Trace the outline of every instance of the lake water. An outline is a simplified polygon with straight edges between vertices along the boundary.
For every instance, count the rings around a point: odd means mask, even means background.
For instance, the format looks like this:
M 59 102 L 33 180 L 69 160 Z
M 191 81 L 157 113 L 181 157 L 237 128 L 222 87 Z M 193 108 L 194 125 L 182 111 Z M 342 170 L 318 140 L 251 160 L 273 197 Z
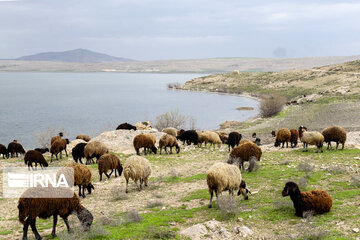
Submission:
M 197 74 L 149 74 L 115 73 L 41 73 L 37 72 L 23 73 L 16 73 L 0 72 L 0 143 L 6 145 L 15 138 L 28 149 L 39 146 L 35 137 L 37 133 L 45 131 L 49 128 L 58 130 L 65 129 L 68 137 L 72 139 L 78 134 L 87 134 L 92 137 L 106 130 L 114 130 L 121 122 L 128 122 L 134 124 L 140 121 L 153 121 L 158 115 L 177 108 L 180 113 L 195 118 L 197 129 L 219 129 L 219 124 L 227 120 L 233 120 L 242 121 L 254 116 L 258 113 L 258 102 L 249 98 L 208 93 L 167 90 L 167 83 L 178 82 L 183 83 L 193 78 L 201 76 Z M 254 111 L 237 111 L 236 107 L 255 107 Z

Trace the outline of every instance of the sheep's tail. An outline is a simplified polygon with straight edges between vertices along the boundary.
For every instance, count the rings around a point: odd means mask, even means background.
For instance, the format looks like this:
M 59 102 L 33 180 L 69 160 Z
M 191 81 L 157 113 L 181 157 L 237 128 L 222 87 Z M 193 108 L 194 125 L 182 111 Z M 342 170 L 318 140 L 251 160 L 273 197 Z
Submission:
M 19 213 L 19 219 L 20 223 L 25 224 L 25 221 L 27 214 L 28 216 L 27 212 L 24 207 L 21 201 L 20 200 L 18 205 Z

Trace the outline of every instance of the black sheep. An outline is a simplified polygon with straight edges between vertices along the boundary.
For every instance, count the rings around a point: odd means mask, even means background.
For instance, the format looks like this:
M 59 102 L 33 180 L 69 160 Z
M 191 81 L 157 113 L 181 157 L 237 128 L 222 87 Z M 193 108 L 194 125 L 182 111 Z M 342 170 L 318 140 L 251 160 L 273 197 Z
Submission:
M 115 129 L 118 130 L 123 129 L 128 130 L 132 130 L 130 129 L 136 130 L 136 127 L 132 125 L 127 123 L 128 122 L 126 122 L 121 124 Z
M 231 150 L 230 147 L 233 148 L 236 146 L 238 146 L 241 139 L 242 139 L 242 135 L 240 133 L 236 132 L 231 132 L 229 135 L 228 139 L 228 143 L 229 151 Z
M 4 159 L 7 158 L 9 158 L 9 153 L 6 147 L 7 146 L 5 146 L 1 144 L 0 145 L 0 154 L 2 154 Z
M 191 145 L 192 142 L 194 145 L 198 145 L 198 135 L 196 131 L 194 130 L 188 130 L 183 132 L 178 136 L 177 135 L 177 139 L 182 141 L 184 144 L 185 142 L 189 145 Z
M 18 154 L 25 154 L 25 151 L 22 145 L 14 141 L 8 144 L 8 153 L 10 153 L 12 159 L 14 156 L 18 157 Z
M 48 163 L 47 162 L 41 153 L 37 151 L 33 150 L 28 150 L 30 151 L 26 152 L 24 159 L 25 164 L 29 165 L 28 166 L 29 171 L 30 169 L 30 165 L 33 170 L 33 166 L 32 163 L 35 163 L 35 170 L 37 167 L 38 162 L 39 164 L 42 167 L 40 168 L 48 167 Z
M 49 148 L 35 148 L 34 150 L 43 154 L 47 152 L 49 152 Z
M 84 149 L 87 144 L 88 143 L 78 143 L 72 150 L 72 154 L 73 158 L 76 163 L 77 163 L 79 160 L 81 164 L 83 164 L 82 160 L 80 159 L 85 158 L 84 151 Z

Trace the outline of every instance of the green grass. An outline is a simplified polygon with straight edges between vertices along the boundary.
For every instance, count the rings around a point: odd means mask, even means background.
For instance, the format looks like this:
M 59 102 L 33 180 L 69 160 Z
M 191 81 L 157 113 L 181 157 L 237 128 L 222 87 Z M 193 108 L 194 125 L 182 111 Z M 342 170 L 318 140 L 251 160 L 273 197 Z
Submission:
M 12 233 L 12 231 L 10 230 L 2 230 L 4 231 L 0 231 L 0 235 L 7 235 Z

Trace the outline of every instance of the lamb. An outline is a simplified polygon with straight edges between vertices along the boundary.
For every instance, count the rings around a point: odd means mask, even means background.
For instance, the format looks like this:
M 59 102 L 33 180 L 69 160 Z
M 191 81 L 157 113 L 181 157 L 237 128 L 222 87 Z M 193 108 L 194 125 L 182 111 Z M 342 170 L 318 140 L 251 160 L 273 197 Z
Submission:
M 67 139 L 59 139 L 61 140 L 56 140 L 51 146 L 50 150 L 51 156 L 51 163 L 54 155 L 55 155 L 57 160 L 58 160 L 58 155 L 60 152 L 60 159 L 62 159 L 62 152 L 64 149 L 67 158 L 68 156 L 66 148 L 66 145 L 70 143 L 71 142 Z
M 92 183 L 91 182 L 92 174 L 90 169 L 88 166 L 81 164 L 72 162 L 72 163 L 66 165 L 66 167 L 70 167 L 73 168 L 74 172 L 74 186 L 78 186 L 79 188 L 79 196 L 82 196 L 83 198 L 87 197 L 85 195 L 85 187 L 90 195 L 93 188 L 94 190 L 94 187 Z M 81 192 L 82 189 L 82 194 Z
M 7 158 L 9 158 L 9 153 L 6 147 L 7 146 L 5 146 L 1 144 L 0 145 L 0 154 L 2 154 L 4 159 Z
M 93 164 L 95 162 L 91 159 L 95 157 L 96 157 L 97 161 L 98 161 L 101 156 L 105 154 L 109 153 L 109 149 L 102 143 L 98 141 L 93 141 L 89 143 L 84 147 L 84 155 L 87 160 L 86 163 L 86 165 L 90 163 L 90 160 Z
M 228 159 L 227 163 L 231 164 L 236 163 L 238 164 L 240 170 L 242 169 L 244 172 L 244 162 L 246 161 L 250 162 L 251 158 L 251 157 L 255 157 L 257 161 L 261 161 L 260 160 L 262 153 L 262 151 L 260 147 L 255 144 L 251 142 L 250 142 L 239 145 L 238 147 L 233 148 L 229 155 L 229 159 Z M 248 167 L 247 171 L 251 172 L 254 164 L 250 164 L 249 169 Z
M 34 170 L 32 164 L 33 163 L 35 163 L 35 170 L 37 167 L 38 162 L 39 164 L 42 167 L 40 168 L 48 167 L 48 163 L 47 162 L 41 153 L 37 151 L 33 150 L 30 150 L 26 152 L 24 159 L 25 164 L 29 165 L 28 166 L 29 171 L 30 169 L 30 165 L 33 170 Z
M 84 149 L 87 144 L 88 143 L 78 143 L 72 150 L 72 154 L 73 158 L 76 163 L 77 163 L 79 160 L 81 164 L 83 163 L 81 159 L 84 158 L 85 158 Z
M 177 136 L 177 130 L 175 128 L 169 127 L 167 128 L 165 128 L 161 131 L 165 133 L 166 133 L 175 137 Z
M 298 132 L 299 130 L 299 136 L 302 143 L 303 141 L 303 146 L 304 150 L 302 151 L 307 151 L 308 144 L 309 145 L 315 145 L 317 146 L 317 150 L 316 152 L 317 154 L 319 149 L 321 149 L 321 152 L 323 152 L 323 148 L 322 150 L 324 140 L 324 136 L 319 132 L 314 131 L 308 132 L 306 127 L 302 126 L 300 126 Z
M 183 132 L 175 138 L 177 138 L 177 140 L 181 140 L 184 144 L 185 142 L 189 145 L 191 145 L 192 142 L 194 145 L 198 145 L 199 141 L 197 132 L 194 130 L 188 130 Z
M 167 135 L 164 135 L 160 138 L 159 143 L 160 155 L 163 147 L 164 148 L 166 155 L 167 153 L 166 147 L 170 147 L 170 154 L 172 154 L 172 147 L 176 147 L 176 152 L 178 153 L 180 152 L 180 148 L 177 142 L 176 137 L 173 136 L 169 134 L 165 134 Z
M 230 132 L 228 139 L 228 143 L 229 151 L 231 150 L 230 147 L 233 149 L 236 146 L 238 146 L 240 141 L 241 141 L 242 137 L 242 135 L 240 133 L 236 132 Z
M 9 143 L 7 148 L 9 155 L 10 153 L 11 158 L 16 157 L 14 156 L 18 157 L 19 155 L 17 154 L 23 155 L 21 154 L 25 154 L 25 151 L 23 147 L 20 143 L 17 142 L 17 140 L 12 141 L 14 142 Z
M 332 206 L 332 199 L 330 195 L 326 191 L 322 190 L 312 190 L 304 192 L 301 192 L 297 184 L 293 182 L 287 182 L 282 192 L 282 197 L 289 196 L 293 202 L 295 210 L 295 215 L 299 217 L 304 217 L 304 213 L 310 211 L 314 214 L 320 214 L 324 213 L 329 212 Z
M 75 212 L 84 230 L 89 232 L 93 219 L 93 215 L 84 207 L 80 204 L 80 199 L 71 189 L 65 188 L 30 188 L 25 191 L 20 199 L 19 199 L 17 207 L 19 211 L 19 221 L 24 225 L 23 230 L 23 240 L 27 239 L 28 226 L 30 225 L 34 234 L 36 239 L 42 239 L 36 228 L 36 218 L 39 217 L 43 219 L 47 219 L 53 216 L 53 226 L 51 235 L 55 238 L 56 236 L 56 227 L 58 215 L 63 219 L 66 225 L 68 232 L 71 232 L 68 220 L 68 216 L 74 212 Z M 49 198 L 45 196 L 61 196 L 58 198 Z M 66 195 L 70 196 L 73 195 L 73 197 L 69 198 L 60 197 Z M 42 194 L 45 198 L 39 198 Z
M 275 144 L 274 145 L 275 147 L 279 147 L 281 144 L 282 142 L 282 148 L 284 148 L 284 144 L 286 143 L 286 147 L 288 148 L 288 142 L 290 141 L 291 137 L 291 133 L 289 129 L 285 128 L 282 128 L 278 130 L 276 134 Z
M 204 136 L 205 144 L 205 148 L 208 142 L 209 142 L 211 147 L 211 143 L 214 147 L 215 150 L 215 146 L 217 143 L 219 148 L 221 147 L 221 143 L 222 143 L 218 134 L 212 131 L 205 131 L 201 134 Z
M 291 141 L 291 146 L 292 148 L 296 147 L 298 143 L 299 133 L 297 129 L 290 129 L 291 134 L 290 143 Z
M 35 148 L 34 150 L 39 152 L 43 154 L 47 152 L 49 152 L 49 148 L 45 147 L 46 148 Z
M 100 177 L 100 181 L 102 181 L 102 173 L 104 173 L 108 179 L 109 179 L 114 169 L 115 171 L 115 177 L 117 177 L 116 171 L 117 173 L 118 171 L 119 176 L 121 176 L 123 169 L 122 165 L 118 156 L 110 153 L 111 154 L 105 154 L 101 156 L 98 162 L 98 169 Z M 111 171 L 108 175 L 107 173 L 110 169 Z
M 148 135 L 144 134 L 140 134 L 136 136 L 135 136 L 133 141 L 133 145 L 136 151 L 137 155 L 140 155 L 140 148 L 144 147 L 144 152 L 145 156 L 147 154 L 147 150 L 150 151 L 150 150 L 156 154 L 157 153 L 157 149 L 153 140 L 153 138 Z
M 127 130 L 135 130 L 135 131 L 137 130 L 136 126 L 134 126 L 126 122 L 121 124 L 115 129 L 118 130 L 122 130 L 120 129 Z
M 88 135 L 82 134 L 80 134 L 76 136 L 76 139 L 81 139 L 85 141 L 85 142 L 89 142 L 91 139 Z
M 224 191 L 228 190 L 229 194 L 233 195 L 233 191 L 238 189 L 238 197 L 241 193 L 246 201 L 248 197 L 247 193 L 250 191 L 246 188 L 246 184 L 242 177 L 240 171 L 238 167 L 233 165 L 221 162 L 219 162 L 212 165 L 209 169 L 206 174 L 208 188 L 210 195 L 210 202 L 208 207 L 211 208 L 212 204 L 213 193 L 215 192 L 216 197 Z
M 127 159 L 124 165 L 124 175 L 126 182 L 126 193 L 128 193 L 128 183 L 130 178 L 134 181 L 139 192 L 142 190 L 142 186 L 143 182 L 147 187 L 148 185 L 148 180 L 151 173 L 151 166 L 148 160 L 142 157 L 134 155 Z M 137 181 L 140 180 L 140 186 L 138 186 Z
M 324 142 L 328 143 L 328 145 L 327 149 L 331 148 L 332 150 L 331 141 L 337 142 L 336 143 L 336 150 L 338 149 L 339 141 L 342 145 L 342 150 L 344 149 L 344 145 L 346 141 L 347 135 L 346 137 L 346 132 L 342 127 L 336 126 L 331 126 L 333 127 L 329 127 L 323 130 L 322 133 L 324 137 Z
M 56 141 L 61 139 L 63 137 L 63 133 L 61 132 L 59 132 L 58 136 L 55 136 L 51 138 L 51 145 Z

